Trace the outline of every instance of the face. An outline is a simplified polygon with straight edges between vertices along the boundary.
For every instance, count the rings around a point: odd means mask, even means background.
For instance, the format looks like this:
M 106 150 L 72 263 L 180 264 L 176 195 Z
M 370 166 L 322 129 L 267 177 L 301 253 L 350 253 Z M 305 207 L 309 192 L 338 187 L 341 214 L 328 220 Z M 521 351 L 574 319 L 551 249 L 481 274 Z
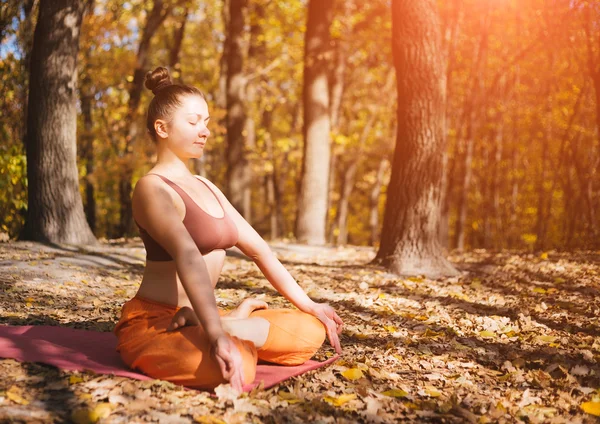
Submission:
M 157 120 L 155 126 L 160 140 L 167 143 L 168 148 L 182 159 L 197 158 L 201 157 L 210 132 L 207 126 L 210 118 L 206 101 L 198 96 L 186 96 L 180 100 L 182 104 L 174 113 L 172 119 L 168 122 Z

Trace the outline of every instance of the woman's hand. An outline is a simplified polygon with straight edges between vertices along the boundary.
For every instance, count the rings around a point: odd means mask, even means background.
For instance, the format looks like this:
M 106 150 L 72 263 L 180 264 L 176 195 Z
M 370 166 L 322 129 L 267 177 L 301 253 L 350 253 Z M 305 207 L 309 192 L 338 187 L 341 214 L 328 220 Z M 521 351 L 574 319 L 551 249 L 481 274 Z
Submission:
M 268 309 L 268 304 L 261 300 L 253 298 L 246 298 L 232 311 L 225 317 L 236 319 L 244 319 L 248 318 L 253 311 L 260 309 Z
M 331 346 L 335 349 L 338 354 L 342 354 L 341 344 L 340 346 L 339 336 L 342 332 L 343 322 L 331 306 L 324 303 L 316 303 L 312 310 L 312 315 L 321 321 L 325 327 Z
M 199 320 L 194 311 L 189 307 L 185 306 L 180 308 L 174 316 L 171 322 L 167 327 L 167 331 L 171 331 L 188 326 L 194 326 L 199 325 Z
M 225 333 L 219 337 L 212 343 L 211 349 L 211 353 L 215 358 L 219 366 L 223 376 L 231 385 L 233 389 L 241 393 L 243 389 L 243 363 L 241 354 L 232 337 Z

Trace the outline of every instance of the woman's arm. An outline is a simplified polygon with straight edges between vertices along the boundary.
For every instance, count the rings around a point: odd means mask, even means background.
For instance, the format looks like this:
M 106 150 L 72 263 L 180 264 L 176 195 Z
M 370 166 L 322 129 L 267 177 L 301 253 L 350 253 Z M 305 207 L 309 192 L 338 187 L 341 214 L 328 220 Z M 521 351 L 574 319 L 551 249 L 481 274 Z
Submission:
M 238 230 L 239 238 L 236 245 L 242 252 L 253 260 L 274 288 L 299 309 L 316 317 L 325 325 L 331 345 L 335 347 L 337 352 L 341 353 L 338 335 L 341 333 L 343 322 L 329 305 L 315 302 L 308 297 L 304 291 L 281 263 L 262 238 L 231 204 L 217 187 L 208 180 L 204 179 L 219 197 L 226 212 L 234 222 Z
M 239 238 L 236 245 L 242 252 L 253 260 L 274 288 L 299 309 L 307 313 L 313 313 L 316 303 L 309 298 L 304 291 L 281 263 L 264 240 L 233 206 L 218 188 L 207 179 L 203 179 L 213 190 L 218 197 L 226 212 L 236 225 L 239 234 Z
M 174 260 L 179 277 L 196 315 L 215 350 L 215 355 L 225 378 L 231 381 L 233 386 L 241 389 L 242 374 L 241 365 L 241 357 L 235 346 L 222 327 L 214 293 L 207 267 L 202 255 L 185 227 L 169 193 L 158 178 L 146 176 L 139 180 L 135 188 L 132 201 L 135 219 L 149 234 L 152 238 L 166 250 Z

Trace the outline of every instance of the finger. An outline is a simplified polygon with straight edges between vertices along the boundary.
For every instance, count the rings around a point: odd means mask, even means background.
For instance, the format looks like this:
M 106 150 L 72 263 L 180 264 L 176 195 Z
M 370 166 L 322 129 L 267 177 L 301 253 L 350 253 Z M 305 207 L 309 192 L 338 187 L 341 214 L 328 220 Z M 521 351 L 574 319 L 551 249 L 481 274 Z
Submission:
M 230 381 L 231 375 L 229 371 L 225 362 L 223 359 L 218 356 L 216 356 L 216 360 L 218 364 L 220 370 L 223 377 L 226 381 Z
M 334 321 L 336 322 L 337 326 L 337 333 L 338 335 L 342 333 L 343 328 L 343 324 L 344 324 L 340 317 L 334 311 Z
M 179 317 L 176 324 L 179 326 L 184 326 L 186 322 L 186 319 L 183 315 Z
M 328 334 L 331 346 L 335 349 L 336 353 L 340 354 L 342 353 L 341 346 L 339 340 L 339 338 L 334 328 L 328 327 Z

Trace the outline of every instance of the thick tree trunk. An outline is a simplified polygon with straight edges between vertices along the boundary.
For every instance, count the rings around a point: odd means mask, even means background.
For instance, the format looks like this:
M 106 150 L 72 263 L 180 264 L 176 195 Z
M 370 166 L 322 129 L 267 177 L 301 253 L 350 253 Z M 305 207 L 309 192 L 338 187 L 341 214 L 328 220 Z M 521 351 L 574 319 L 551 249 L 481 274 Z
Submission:
M 227 184 L 227 191 L 229 199 L 235 208 L 243 215 L 247 212 L 244 207 L 244 194 L 250 184 L 248 177 L 248 163 L 245 146 L 244 127 L 246 123 L 245 100 L 245 88 L 244 63 L 246 52 L 244 34 L 245 19 L 247 4 L 247 0 L 229 0 L 229 22 L 227 35 L 228 39 L 226 43 L 228 47 L 227 64 L 227 170 L 226 174 Z
M 440 184 L 442 176 L 442 153 L 445 147 L 445 80 L 437 9 L 435 0 L 424 0 L 417 2 L 406 0 L 397 0 L 392 3 L 392 47 L 397 79 L 398 108 L 397 113 L 398 125 L 397 142 L 392 165 L 392 175 L 388 189 L 381 243 L 375 262 L 400 275 L 423 275 L 433 278 L 457 274 L 456 270 L 443 256 L 438 237 L 440 213 Z
M 41 1 L 38 22 L 35 30 L 31 60 L 27 122 L 27 138 L 26 142 L 28 185 L 28 211 L 22 234 L 23 239 L 54 243 L 81 244 L 95 244 L 96 240 L 86 221 L 79 189 L 79 179 L 76 160 L 76 139 L 77 59 L 81 23 L 86 3 L 72 0 Z
M 296 237 L 299 242 L 314 245 L 323 245 L 326 241 L 325 231 L 326 227 L 328 186 L 330 157 L 329 81 L 327 63 L 329 59 L 330 42 L 330 27 L 333 17 L 333 0 L 309 0 L 307 26 L 305 38 L 305 58 L 303 100 L 304 112 L 304 124 L 303 131 L 304 143 L 301 182 L 296 225 Z
M 144 85 L 145 75 L 147 71 L 150 45 L 152 38 L 171 11 L 172 6 L 167 4 L 162 0 L 154 0 L 152 9 L 149 13 L 142 35 L 138 49 L 132 84 L 129 88 L 128 112 L 126 117 L 124 130 L 125 142 L 124 150 L 120 153 L 123 165 L 121 180 L 119 184 L 120 222 L 119 235 L 123 236 L 134 233 L 131 197 L 132 189 L 132 180 L 134 168 L 133 145 L 137 138 L 139 131 L 138 109 Z
M 86 165 L 85 190 L 85 195 L 86 199 L 84 208 L 87 221 L 92 231 L 95 232 L 96 226 L 96 207 L 95 196 L 94 179 L 93 175 L 95 170 L 93 140 L 94 142 L 93 130 L 92 105 L 94 93 L 92 92 L 91 81 L 88 75 L 82 80 L 82 86 L 80 90 L 81 94 L 81 107 L 84 124 L 84 132 L 81 137 L 83 154 L 82 157 Z

